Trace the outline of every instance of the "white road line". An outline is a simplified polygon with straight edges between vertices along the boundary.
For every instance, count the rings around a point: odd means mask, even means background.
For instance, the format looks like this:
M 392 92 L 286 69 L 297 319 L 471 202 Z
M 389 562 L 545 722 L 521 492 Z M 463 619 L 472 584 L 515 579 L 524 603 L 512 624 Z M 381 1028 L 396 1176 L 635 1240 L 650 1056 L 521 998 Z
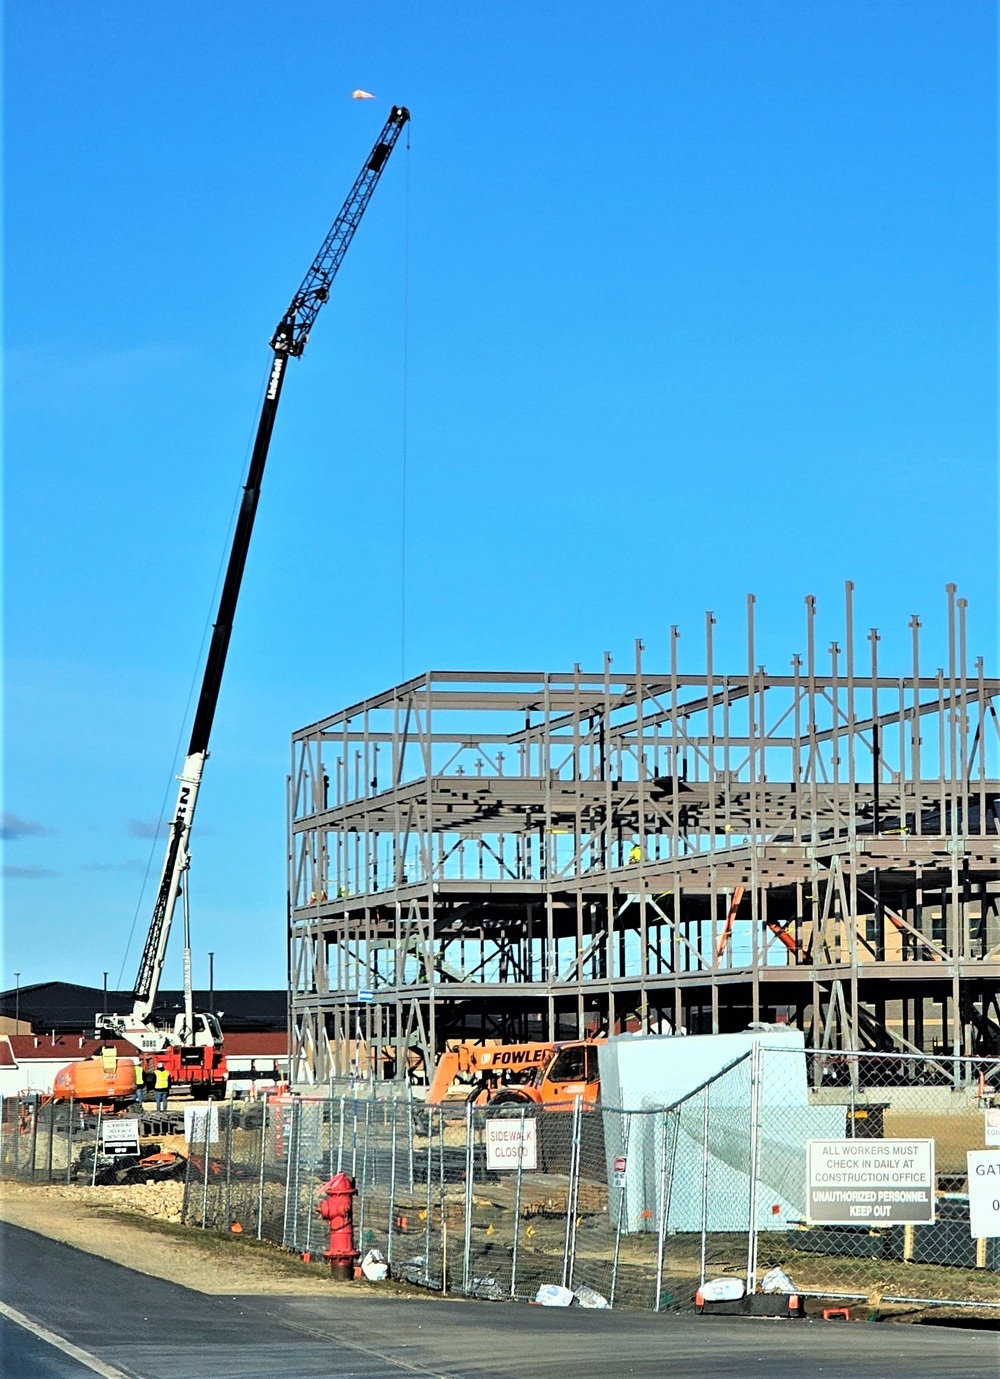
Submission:
M 104 1379 L 136 1379 L 122 1371 L 68 1341 L 4 1303 L 0 1301 L 0 1316 L 5 1317 L 69 1356 Z

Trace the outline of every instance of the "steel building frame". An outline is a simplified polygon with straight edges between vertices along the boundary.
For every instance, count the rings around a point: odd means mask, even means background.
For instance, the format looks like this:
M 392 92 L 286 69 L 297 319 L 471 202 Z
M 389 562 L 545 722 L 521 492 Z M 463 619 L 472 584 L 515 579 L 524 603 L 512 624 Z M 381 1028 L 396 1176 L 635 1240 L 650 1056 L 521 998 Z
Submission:
M 564 1038 L 619 1028 L 717 1033 L 766 1019 L 802 1026 L 814 1047 L 842 1052 L 870 1049 L 986 1056 L 1000 1054 L 1000 680 L 985 677 L 982 657 L 968 666 L 965 603 L 949 585 L 947 667 L 922 673 L 919 618 L 911 618 L 912 660 L 907 676 L 882 673 L 877 629 L 868 633 L 864 670 L 856 663 L 851 584 L 846 585 L 846 644 L 817 649 L 815 599 L 806 599 L 806 652 L 778 676 L 755 663 L 754 596 L 747 597 L 747 669 L 725 674 L 714 665 L 712 614 L 706 615 L 704 669 L 681 675 L 674 627 L 668 672 L 648 672 L 636 642 L 634 670 L 561 673 L 431 671 L 294 733 L 289 784 L 289 981 L 294 1079 L 319 1083 L 361 1068 L 395 1076 L 430 1063 L 449 1038 Z

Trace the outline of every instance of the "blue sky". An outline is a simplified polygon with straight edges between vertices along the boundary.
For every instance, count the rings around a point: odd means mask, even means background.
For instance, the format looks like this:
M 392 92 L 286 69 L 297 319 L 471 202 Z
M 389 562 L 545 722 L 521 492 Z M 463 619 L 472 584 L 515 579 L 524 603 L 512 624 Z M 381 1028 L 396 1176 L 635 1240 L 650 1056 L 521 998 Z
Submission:
M 622 663 L 642 636 L 650 669 L 665 662 L 672 623 L 694 668 L 706 609 L 717 614 L 718 664 L 741 670 L 745 593 L 757 594 L 759 659 L 778 668 L 803 647 L 803 596 L 817 595 L 824 640 L 840 635 L 843 580 L 855 580 L 858 626 L 882 629 L 884 666 L 905 670 L 908 616 L 923 615 L 927 663 L 942 660 L 946 581 L 970 599 L 970 648 L 997 674 L 997 43 L 995 6 L 976 2 L 671 0 L 670 5 L 265 3 L 255 0 L 115 6 L 11 0 L 6 12 L 6 811 L 6 981 L 132 979 L 152 896 L 141 885 L 174 759 L 269 356 L 267 341 L 394 101 L 412 108 L 412 151 L 394 154 L 303 359 L 291 365 L 269 464 L 196 826 L 191 894 L 198 981 L 214 949 L 217 986 L 284 984 L 284 787 L 290 731 L 397 680 L 401 667 L 403 340 L 408 337 L 405 669 L 597 666 L 606 648 Z M 175 942 L 166 981 L 180 982 Z

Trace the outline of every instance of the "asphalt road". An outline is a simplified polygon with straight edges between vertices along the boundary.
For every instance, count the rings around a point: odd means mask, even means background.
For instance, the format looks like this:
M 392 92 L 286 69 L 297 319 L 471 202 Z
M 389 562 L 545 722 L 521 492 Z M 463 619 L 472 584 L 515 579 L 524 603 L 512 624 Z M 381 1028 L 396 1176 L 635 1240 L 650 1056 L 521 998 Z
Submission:
M 647 1314 L 548 1309 L 435 1299 L 208 1296 L 132 1271 L 13 1226 L 0 1224 L 3 1302 L 132 1379 L 367 1379 L 398 1379 L 406 1374 L 461 1379 L 740 1379 L 998 1379 L 1000 1371 L 1000 1337 L 997 1333 L 894 1325 L 851 1325 L 754 1319 L 657 1317 Z M 79 1379 L 94 1373 L 7 1321 L 1 1328 L 4 1379 Z

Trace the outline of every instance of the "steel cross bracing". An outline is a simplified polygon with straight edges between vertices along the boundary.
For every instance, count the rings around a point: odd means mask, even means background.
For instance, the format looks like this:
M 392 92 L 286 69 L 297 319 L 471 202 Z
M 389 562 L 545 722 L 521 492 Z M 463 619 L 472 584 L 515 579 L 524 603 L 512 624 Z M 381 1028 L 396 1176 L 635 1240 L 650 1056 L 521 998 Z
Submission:
M 352 1071 L 420 1072 L 451 1037 L 557 1038 L 618 1029 L 726 1031 L 763 1018 L 800 1024 L 816 1048 L 1000 1055 L 1000 684 L 965 654 L 965 603 L 949 585 L 946 668 L 921 669 L 920 623 L 912 619 L 908 675 L 888 674 L 879 666 L 879 633 L 869 632 L 858 667 L 848 584 L 845 642 L 817 651 L 815 601 L 806 600 L 806 653 L 777 676 L 755 663 L 753 598 L 747 601 L 747 670 L 735 675 L 714 670 L 712 615 L 707 617 L 704 669 L 680 674 L 676 628 L 666 672 L 648 672 L 637 642 L 634 669 L 567 673 L 429 672 L 294 734 L 289 802 L 290 978 L 297 1078 L 320 1081 Z

